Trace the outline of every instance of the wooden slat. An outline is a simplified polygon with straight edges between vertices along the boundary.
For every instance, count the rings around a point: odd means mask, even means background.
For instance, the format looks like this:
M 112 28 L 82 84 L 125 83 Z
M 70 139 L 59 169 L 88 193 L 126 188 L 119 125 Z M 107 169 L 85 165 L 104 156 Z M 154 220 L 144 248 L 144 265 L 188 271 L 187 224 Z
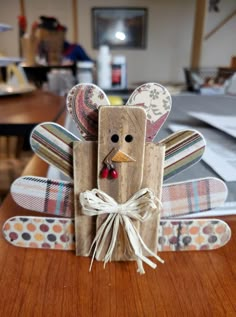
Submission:
M 99 112 L 98 165 L 98 188 L 104 191 L 120 203 L 124 203 L 141 188 L 143 177 L 143 171 L 146 130 L 146 114 L 142 108 L 135 107 L 131 106 L 127 107 L 123 106 L 114 107 L 104 106 Z M 102 179 L 99 174 L 104 164 L 104 160 L 115 147 L 134 159 L 136 161 L 130 162 L 123 162 L 113 163 L 118 173 L 118 179 L 113 179 L 109 178 Z M 113 260 L 123 260 L 130 257 L 128 250 L 126 248 L 125 234 L 120 228 L 116 245 L 113 254 Z M 99 228 L 106 216 L 99 216 L 97 219 L 97 228 Z M 103 251 L 104 252 L 99 259 L 100 261 L 105 254 L 109 243 L 109 239 L 107 239 L 108 245 L 104 245 Z M 120 138 L 115 144 L 112 140 L 112 135 L 116 135 Z M 132 142 L 126 142 L 125 139 L 127 135 L 131 135 L 133 139 Z
M 20 0 L 20 14 L 21 16 L 25 16 L 25 4 L 24 0 Z
M 236 13 L 236 10 L 235 10 L 230 14 L 214 28 L 204 36 L 204 40 L 207 40 L 220 29 L 229 21 L 234 17 L 235 17 Z
M 191 68 L 196 68 L 200 66 L 203 37 L 205 22 L 207 4 L 207 0 L 196 0 L 195 16 L 194 27 L 192 44 L 191 63 Z
M 130 106 L 129 107 L 123 106 L 114 107 L 106 106 L 100 109 L 99 114 L 99 132 L 98 155 L 98 188 L 104 191 L 120 203 L 126 202 L 133 194 L 139 190 L 142 182 L 143 174 L 144 150 L 144 146 L 146 131 L 146 113 L 142 108 Z M 118 173 L 118 179 L 105 178 L 101 178 L 99 174 L 104 165 L 104 161 L 114 148 L 117 148 L 135 160 L 134 162 L 122 162 L 114 163 L 114 166 Z M 130 134 L 133 138 L 132 142 L 126 142 L 125 137 Z M 118 142 L 113 142 L 111 139 L 113 135 L 117 135 L 119 138 Z
M 89 141 L 85 142 L 76 141 L 73 148 L 74 168 L 74 194 L 75 216 L 75 223 L 76 245 L 76 255 L 88 256 L 90 247 L 95 236 L 96 230 L 96 217 L 92 217 L 81 214 L 81 207 L 79 201 L 79 197 L 80 193 L 97 187 L 97 142 L 93 142 Z
M 78 9 L 77 0 L 72 0 L 72 8 L 73 30 L 73 41 L 74 43 L 78 43 Z
M 142 184 L 142 188 L 147 188 L 151 189 L 157 198 L 161 201 L 162 193 L 162 187 L 164 164 L 165 151 L 165 147 L 166 146 L 152 143 L 146 143 L 145 148 L 144 174 Z M 153 214 L 151 218 L 147 221 L 140 224 L 139 231 L 143 240 L 150 250 L 151 249 L 155 253 L 157 252 L 158 244 L 158 230 L 160 219 L 160 214 L 161 206 L 160 204 L 157 213 Z

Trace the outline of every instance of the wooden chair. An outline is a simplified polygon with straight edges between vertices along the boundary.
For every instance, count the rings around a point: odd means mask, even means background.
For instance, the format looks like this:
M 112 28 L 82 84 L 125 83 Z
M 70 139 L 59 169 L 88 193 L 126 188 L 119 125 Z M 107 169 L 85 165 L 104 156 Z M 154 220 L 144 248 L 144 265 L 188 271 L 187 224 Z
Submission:
M 14 180 L 20 176 L 24 168 L 32 156 L 32 151 L 28 150 L 29 151 L 23 151 L 24 138 L 15 136 L 0 136 L 0 203 L 4 198 L 9 191 L 11 185 Z

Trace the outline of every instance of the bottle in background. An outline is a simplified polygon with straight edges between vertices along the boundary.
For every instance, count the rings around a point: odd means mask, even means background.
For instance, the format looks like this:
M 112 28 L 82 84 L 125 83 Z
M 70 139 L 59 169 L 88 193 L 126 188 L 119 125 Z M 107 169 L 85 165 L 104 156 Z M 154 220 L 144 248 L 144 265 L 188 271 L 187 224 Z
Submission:
M 93 83 L 94 81 L 93 75 L 94 69 L 94 63 L 91 61 L 81 61 L 77 63 L 77 73 L 76 75 L 77 83 Z
M 114 56 L 112 60 L 112 88 L 122 89 L 126 89 L 127 87 L 127 77 L 126 64 L 126 60 L 125 56 L 119 55 L 120 56 L 116 55 L 118 56 Z
M 101 46 L 100 46 L 97 58 L 97 83 L 100 88 L 105 89 L 110 89 L 111 87 L 111 56 L 109 48 L 107 45 L 103 45 Z

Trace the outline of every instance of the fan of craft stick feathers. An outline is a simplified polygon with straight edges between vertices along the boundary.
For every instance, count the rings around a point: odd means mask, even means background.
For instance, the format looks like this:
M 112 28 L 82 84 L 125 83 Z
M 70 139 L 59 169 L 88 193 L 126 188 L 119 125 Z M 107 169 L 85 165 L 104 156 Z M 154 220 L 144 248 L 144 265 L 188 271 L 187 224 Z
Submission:
M 105 93 L 94 84 L 79 84 L 72 88 L 67 97 L 67 108 L 80 132 L 80 138 L 56 123 L 48 122 L 37 125 L 31 135 L 31 146 L 35 153 L 44 160 L 57 168 L 72 180 L 66 181 L 30 176 L 19 177 L 12 185 L 11 194 L 16 203 L 25 208 L 42 213 L 39 217 L 18 216 L 8 219 L 3 226 L 3 233 L 6 240 L 15 246 L 33 248 L 75 250 L 77 255 L 87 256 L 92 255 L 106 263 L 110 260 L 127 260 L 132 259 L 145 262 L 153 267 L 146 256 L 154 256 L 157 252 L 168 251 L 212 250 L 221 247 L 229 241 L 231 233 L 229 226 L 223 220 L 200 218 L 182 219 L 181 216 L 210 210 L 223 204 L 227 196 L 227 187 L 220 179 L 209 177 L 182 182 L 165 184 L 166 180 L 198 162 L 204 153 L 205 141 L 202 135 L 195 130 L 181 130 L 156 143 L 155 138 L 171 111 L 171 97 L 166 88 L 156 83 L 148 83 L 140 86 L 132 93 L 125 106 L 111 106 Z M 139 253 L 133 246 L 132 237 L 119 227 L 130 226 L 139 245 Z M 148 213 L 139 206 L 148 203 L 146 207 L 153 211 Z M 134 205 L 138 214 L 128 214 Z M 107 203 L 112 212 L 107 215 Z M 112 234 L 108 229 L 109 225 L 113 230 Z M 104 225 L 104 231 L 98 235 Z M 114 229 L 118 222 L 118 228 Z

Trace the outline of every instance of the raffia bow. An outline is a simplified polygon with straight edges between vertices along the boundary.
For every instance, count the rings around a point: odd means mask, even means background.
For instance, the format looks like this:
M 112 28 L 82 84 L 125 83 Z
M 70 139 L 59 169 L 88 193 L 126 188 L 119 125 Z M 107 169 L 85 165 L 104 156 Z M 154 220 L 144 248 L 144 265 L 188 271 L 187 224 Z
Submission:
M 100 256 L 105 242 L 111 233 L 111 241 L 104 258 L 104 266 L 110 261 L 116 244 L 119 226 L 123 226 L 125 232 L 132 251 L 137 260 L 138 268 L 138 272 L 142 274 L 145 273 L 142 262 L 144 262 L 153 268 L 156 268 L 156 264 L 142 254 L 144 249 L 149 255 L 154 257 L 163 264 L 164 261 L 148 248 L 142 239 L 132 220 L 137 220 L 141 222 L 147 221 L 151 217 L 154 212 L 159 212 L 158 207 L 161 203 L 157 197 L 153 193 L 150 189 L 145 188 L 140 190 L 129 199 L 126 203 L 118 204 L 114 199 L 104 192 L 98 189 L 94 189 L 91 191 L 86 191 L 80 194 L 80 201 L 82 208 L 82 212 L 84 215 L 95 216 L 106 214 L 108 215 L 97 231 L 96 235 L 91 246 L 90 251 L 95 246 L 91 261 L 90 270 L 91 270 L 95 255 Z

